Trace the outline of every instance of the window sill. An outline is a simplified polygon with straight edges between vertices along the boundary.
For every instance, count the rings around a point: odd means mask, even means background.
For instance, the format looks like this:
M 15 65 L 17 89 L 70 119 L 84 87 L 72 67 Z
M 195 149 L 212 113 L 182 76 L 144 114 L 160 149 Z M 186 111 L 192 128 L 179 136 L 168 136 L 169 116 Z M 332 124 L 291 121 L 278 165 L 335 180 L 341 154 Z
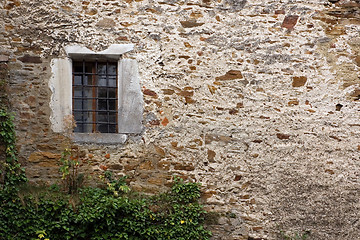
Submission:
M 72 136 L 72 140 L 77 143 L 101 144 L 123 144 L 125 143 L 127 139 L 127 135 L 126 134 L 106 133 L 74 133 Z

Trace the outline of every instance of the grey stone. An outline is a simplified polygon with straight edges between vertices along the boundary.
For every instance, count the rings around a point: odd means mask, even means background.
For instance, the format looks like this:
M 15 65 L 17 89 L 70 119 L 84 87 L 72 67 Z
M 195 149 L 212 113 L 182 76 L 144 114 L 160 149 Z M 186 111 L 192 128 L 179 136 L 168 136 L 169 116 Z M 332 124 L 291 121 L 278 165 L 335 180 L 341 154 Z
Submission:
M 220 6 L 221 11 L 222 10 L 233 11 L 233 12 L 242 10 L 245 6 L 247 2 L 246 0 L 225 0 L 225 4 L 222 6 Z
M 317 41 L 320 43 L 326 43 L 331 41 L 331 39 L 327 37 L 320 37 L 322 38 L 318 38 Z

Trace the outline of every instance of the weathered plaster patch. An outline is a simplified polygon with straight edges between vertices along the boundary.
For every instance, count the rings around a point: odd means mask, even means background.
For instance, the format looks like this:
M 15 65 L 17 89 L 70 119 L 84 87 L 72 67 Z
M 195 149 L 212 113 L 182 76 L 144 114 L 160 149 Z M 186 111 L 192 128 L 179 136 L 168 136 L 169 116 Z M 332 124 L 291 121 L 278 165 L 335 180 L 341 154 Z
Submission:
M 52 93 L 50 102 L 49 104 L 52 111 L 50 118 L 51 123 L 51 127 L 54 132 L 64 132 L 66 129 L 66 123 L 68 116 L 72 115 L 72 74 L 71 59 L 52 59 L 51 63 L 51 67 L 52 75 L 49 81 L 48 85 Z
M 120 133 L 140 133 L 143 129 L 142 125 L 143 115 L 143 97 L 140 86 L 140 80 L 137 61 L 132 59 L 123 59 L 118 62 L 118 72 L 119 70 L 118 82 L 119 90 L 118 88 L 119 110 L 119 118 L 118 125 Z

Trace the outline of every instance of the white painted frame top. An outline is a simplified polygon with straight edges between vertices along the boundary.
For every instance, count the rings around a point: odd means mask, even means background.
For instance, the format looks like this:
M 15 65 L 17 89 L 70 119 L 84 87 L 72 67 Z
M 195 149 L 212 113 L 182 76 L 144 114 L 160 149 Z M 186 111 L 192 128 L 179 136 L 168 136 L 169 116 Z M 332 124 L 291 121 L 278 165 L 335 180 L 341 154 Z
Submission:
M 134 48 L 134 44 L 112 44 L 105 50 L 98 52 L 96 52 L 85 47 L 78 45 L 72 45 L 65 47 L 65 51 L 67 55 L 68 56 L 73 59 L 74 58 L 83 58 L 90 59 L 95 58 L 116 59 L 120 59 L 121 56 L 125 53 L 132 51 Z

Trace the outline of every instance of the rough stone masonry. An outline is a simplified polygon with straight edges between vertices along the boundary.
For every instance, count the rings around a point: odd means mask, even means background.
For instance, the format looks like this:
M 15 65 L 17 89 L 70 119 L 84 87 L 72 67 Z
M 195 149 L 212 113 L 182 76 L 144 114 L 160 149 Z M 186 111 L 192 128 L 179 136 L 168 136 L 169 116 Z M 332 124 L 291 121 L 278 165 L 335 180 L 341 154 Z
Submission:
M 202 184 L 202 200 L 207 210 L 218 212 L 208 226 L 214 233 L 213 239 L 235 240 L 256 239 L 280 239 L 279 231 L 288 236 L 310 232 L 309 239 L 348 240 L 358 239 L 360 235 L 360 101 L 360 6 L 358 1 L 296 0 L 91 0 L 1 0 L 0 5 L 0 56 L 1 78 L 10 81 L 7 89 L 15 119 L 20 158 L 31 181 L 35 183 L 50 183 L 59 180 L 58 164 L 61 152 L 70 144 L 84 158 L 91 160 L 90 172 L 95 175 L 107 168 L 119 174 L 127 175 L 132 189 L 153 193 L 164 190 L 170 184 L 173 174 Z M 67 58 L 65 48 L 71 45 L 79 45 L 95 52 L 105 51 L 111 44 L 134 44 L 134 50 L 124 54 L 123 58 L 137 60 L 143 99 L 143 129 L 141 134 L 128 134 L 124 143 L 113 144 L 71 143 L 70 133 L 57 133 L 53 131 L 50 119 L 53 110 L 50 106 L 52 95 L 49 82 L 53 74 L 51 64 L 54 59 Z

